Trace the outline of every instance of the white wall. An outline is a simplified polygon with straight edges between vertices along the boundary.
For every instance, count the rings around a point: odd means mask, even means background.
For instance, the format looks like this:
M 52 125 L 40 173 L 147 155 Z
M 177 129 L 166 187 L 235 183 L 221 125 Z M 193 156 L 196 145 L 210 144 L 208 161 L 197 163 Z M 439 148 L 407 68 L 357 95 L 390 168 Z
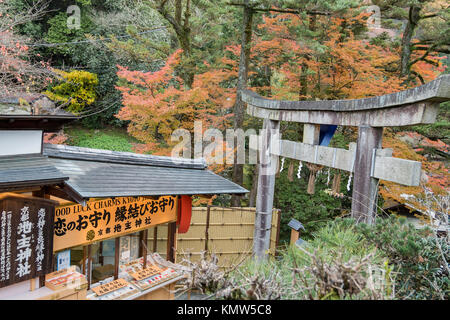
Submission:
M 0 156 L 10 155 L 25 154 L 41 153 L 42 147 L 42 130 L 0 130 Z

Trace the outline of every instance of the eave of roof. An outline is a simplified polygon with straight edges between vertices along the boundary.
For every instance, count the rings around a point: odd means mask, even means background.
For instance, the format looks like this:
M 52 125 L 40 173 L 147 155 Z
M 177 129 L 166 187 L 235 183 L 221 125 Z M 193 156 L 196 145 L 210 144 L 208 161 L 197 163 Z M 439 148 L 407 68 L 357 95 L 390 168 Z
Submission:
M 48 158 L 39 154 L 32 154 L 28 155 L 4 156 L 0 157 L 0 191 L 9 190 L 21 188 L 25 188 L 38 186 L 53 185 L 60 184 L 69 179 L 68 175 L 62 173 L 52 164 Z
M 54 158 L 89 161 L 135 165 L 143 165 L 167 167 L 177 168 L 198 169 L 204 169 L 207 167 L 204 159 L 188 159 L 139 154 L 128 152 L 121 152 L 87 148 L 71 146 L 50 144 L 44 144 L 43 154 L 53 158 Z
M 63 125 L 70 122 L 78 119 L 78 117 L 73 115 L 10 115 L 0 114 L 0 129 L 11 129 L 15 130 L 26 129 L 42 130 L 45 132 L 56 132 L 60 130 Z

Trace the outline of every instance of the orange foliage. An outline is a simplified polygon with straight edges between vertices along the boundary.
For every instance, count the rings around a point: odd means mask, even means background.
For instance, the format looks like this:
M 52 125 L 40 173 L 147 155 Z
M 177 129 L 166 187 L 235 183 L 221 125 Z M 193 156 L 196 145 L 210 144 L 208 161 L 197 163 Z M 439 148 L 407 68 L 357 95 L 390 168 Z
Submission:
M 251 57 L 262 65 L 269 66 L 273 72 L 282 75 L 281 82 L 275 87 L 259 87 L 260 91 L 270 89 L 272 97 L 280 99 L 319 99 L 323 100 L 336 99 L 356 99 L 387 94 L 407 89 L 399 75 L 400 52 L 396 49 L 374 45 L 354 35 L 349 27 L 357 22 L 363 24 L 368 14 L 364 13 L 354 16 L 350 13 L 343 18 L 329 17 L 316 17 L 316 28 L 319 32 L 311 33 L 309 38 L 301 38 L 305 33 L 296 36 L 296 29 L 305 28 L 303 19 L 299 15 L 279 14 L 263 17 L 263 22 L 258 28 L 266 31 L 265 35 L 256 38 Z M 420 187 L 407 187 L 381 180 L 380 192 L 385 199 L 390 198 L 401 203 L 405 202 L 404 194 L 418 196 L 422 194 L 424 186 L 436 194 L 444 194 L 449 191 L 448 172 L 442 163 L 437 161 L 429 161 L 406 143 L 400 140 L 387 128 L 383 140 L 383 147 L 392 148 L 394 157 L 423 162 L 423 169 L 426 173 L 423 183 Z M 431 63 L 419 61 L 413 65 L 413 69 L 427 81 L 433 80 L 443 69 L 440 57 L 431 54 L 426 57 Z M 448 153 L 448 146 L 441 141 L 434 142 L 421 136 L 421 147 L 432 147 Z M 306 70 L 307 96 L 301 96 L 302 77 L 305 77 Z M 423 55 L 425 51 L 416 51 L 411 58 L 416 59 Z M 326 30 L 326 34 L 321 34 L 319 30 Z M 420 204 L 416 204 L 416 208 L 420 208 Z
M 443 151 L 448 150 L 448 145 L 439 140 L 435 142 L 428 139 L 415 132 L 402 132 L 395 134 L 390 130 L 385 130 L 383 141 L 383 148 L 392 148 L 394 157 L 422 162 L 423 175 L 421 185 L 417 187 L 409 187 L 386 181 L 380 181 L 380 192 L 384 199 L 392 199 L 400 203 L 406 203 L 405 195 L 412 196 L 407 202 L 413 205 L 416 209 L 428 210 L 418 200 L 422 198 L 424 187 L 431 191 L 434 195 L 447 195 L 450 190 L 449 179 L 449 173 L 443 162 L 437 161 L 429 161 L 423 156 L 419 154 L 406 142 L 399 140 L 400 136 L 408 135 L 419 141 L 420 145 L 434 147 Z
M 233 73 L 225 69 L 213 69 L 205 63 L 209 71 L 196 75 L 191 89 L 184 89 L 182 79 L 175 75 L 175 68 L 180 62 L 181 50 L 177 50 L 168 59 L 164 67 L 155 72 L 130 71 L 123 67 L 119 66 L 118 76 L 125 83 L 116 87 L 122 94 L 124 106 L 116 116 L 120 119 L 130 121 L 128 132 L 133 136 L 143 142 L 145 146 L 138 147 L 140 152 L 152 152 L 153 154 L 168 155 L 173 144 L 170 140 L 172 132 L 180 127 L 193 132 L 194 120 L 202 120 L 204 129 L 211 125 L 217 128 L 224 127 L 231 116 L 228 110 L 234 102 L 235 90 L 222 87 L 221 83 L 232 77 Z
M 348 27 L 353 24 L 358 22 L 362 23 L 367 14 L 363 13 L 354 17 L 349 15 L 345 20 L 345 37 L 343 37 L 344 27 L 344 18 L 319 18 L 317 23 L 321 23 L 327 30 L 326 36 L 307 40 L 297 39 L 294 29 L 302 25 L 302 17 L 295 15 L 281 14 L 270 17 L 264 17 L 264 23 L 257 27 L 266 30 L 270 37 L 256 39 L 252 57 L 283 75 L 284 81 L 272 94 L 278 98 L 291 99 L 292 96 L 302 99 L 319 98 L 323 100 L 336 99 L 354 99 L 390 93 L 404 89 L 398 76 L 386 67 L 398 61 L 398 53 L 391 50 L 391 49 L 369 44 L 368 41 L 356 38 Z M 300 96 L 299 91 L 301 87 L 302 67 L 306 67 L 308 88 L 306 96 Z

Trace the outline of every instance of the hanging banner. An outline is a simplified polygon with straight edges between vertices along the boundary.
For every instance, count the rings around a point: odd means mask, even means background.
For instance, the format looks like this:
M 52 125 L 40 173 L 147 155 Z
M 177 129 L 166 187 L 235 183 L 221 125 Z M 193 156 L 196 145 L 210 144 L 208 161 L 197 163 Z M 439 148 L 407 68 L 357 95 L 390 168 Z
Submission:
M 87 245 L 93 242 L 136 232 L 160 224 L 175 221 L 177 218 L 176 209 L 177 197 L 165 196 L 156 200 L 145 197 L 128 197 L 112 198 L 87 202 L 85 207 L 78 204 L 65 206 L 56 207 L 54 229 L 54 251 L 57 251 L 68 248 L 81 245 Z
M 49 200 L 34 197 L 30 197 L 9 193 L 0 195 L 0 287 L 6 286 L 41 276 L 51 272 L 52 258 L 53 235 L 52 233 L 55 208 L 56 202 Z

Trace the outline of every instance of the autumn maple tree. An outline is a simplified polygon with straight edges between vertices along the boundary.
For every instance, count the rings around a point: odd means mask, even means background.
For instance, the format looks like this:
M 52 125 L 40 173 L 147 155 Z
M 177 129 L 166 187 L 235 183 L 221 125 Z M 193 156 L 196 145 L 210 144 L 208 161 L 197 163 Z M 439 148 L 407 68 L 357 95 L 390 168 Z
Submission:
M 320 17 L 315 20 L 315 30 L 307 37 L 294 34 L 296 30 L 302 30 L 303 21 L 300 16 L 289 14 L 281 14 L 264 17 L 264 23 L 257 26 L 261 30 L 265 30 L 267 35 L 263 37 L 258 37 L 253 48 L 253 58 L 264 65 L 270 67 L 274 78 L 270 83 L 272 96 L 282 99 L 304 100 L 315 99 L 327 100 L 334 99 L 354 99 L 391 93 L 402 89 L 401 81 L 391 66 L 398 60 L 397 53 L 389 48 L 372 44 L 366 39 L 356 36 L 353 30 L 353 26 L 363 23 L 369 14 L 361 13 L 356 15 L 349 14 L 345 17 Z
M 195 75 L 191 88 L 186 88 L 183 84 L 183 80 L 176 75 L 176 68 L 180 62 L 181 50 L 176 50 L 167 60 L 165 64 L 160 70 L 153 72 L 132 71 L 118 65 L 120 82 L 117 88 L 122 94 L 124 106 L 117 115 L 118 119 L 130 121 L 127 132 L 144 143 L 139 152 L 151 152 L 155 154 L 168 155 L 173 144 L 170 138 L 173 131 L 180 128 L 193 132 L 195 120 L 202 121 L 204 130 L 211 126 L 223 129 L 231 114 L 227 110 L 232 106 L 234 90 L 220 85 L 233 75 L 225 69 L 214 69 Z M 205 62 L 206 68 L 210 66 Z

